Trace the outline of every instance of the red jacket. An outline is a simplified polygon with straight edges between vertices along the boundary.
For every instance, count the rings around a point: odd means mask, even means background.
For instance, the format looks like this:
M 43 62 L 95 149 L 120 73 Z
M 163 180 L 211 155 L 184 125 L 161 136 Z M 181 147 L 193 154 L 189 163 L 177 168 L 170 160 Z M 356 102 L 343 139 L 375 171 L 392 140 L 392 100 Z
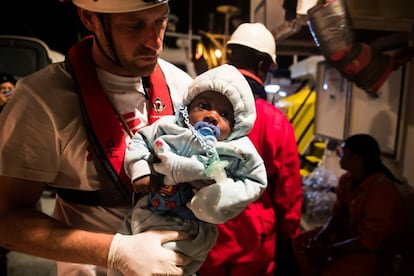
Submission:
M 262 99 L 255 99 L 257 118 L 249 137 L 264 160 L 268 175 L 268 188 L 256 202 L 250 204 L 240 215 L 224 224 L 218 225 L 219 231 L 219 236 L 216 244 L 211 251 L 207 259 L 200 270 L 200 276 L 209 275 L 272 275 L 275 263 L 276 243 L 276 234 L 288 239 L 298 235 L 300 231 L 300 222 L 302 198 L 302 186 L 299 159 L 293 127 L 282 112 L 269 103 Z

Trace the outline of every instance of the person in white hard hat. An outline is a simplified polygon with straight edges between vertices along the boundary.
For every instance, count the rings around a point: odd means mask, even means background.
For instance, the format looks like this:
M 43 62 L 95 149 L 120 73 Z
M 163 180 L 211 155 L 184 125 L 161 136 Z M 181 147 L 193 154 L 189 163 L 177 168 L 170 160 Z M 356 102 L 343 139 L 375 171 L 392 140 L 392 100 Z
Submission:
M 263 83 L 266 79 L 268 72 L 277 69 L 276 52 L 276 46 L 275 39 L 269 30 L 262 23 L 243 23 L 234 31 L 227 43 L 227 49 L 228 53 L 227 57 L 230 64 L 234 64 L 246 77 L 251 86 L 254 88 L 255 96 L 266 100 L 266 96 Z
M 261 23 L 242 23 L 232 34 L 227 43 L 228 56 L 228 63 L 237 67 L 247 80 L 252 89 L 255 99 L 257 117 L 254 125 L 248 136 L 251 140 L 264 161 L 267 172 L 268 186 L 266 190 L 258 200 L 248 205 L 240 215 L 224 224 L 218 225 L 219 233 L 218 239 L 199 272 L 199 276 L 216 275 L 245 275 L 247 270 L 249 275 L 295 275 L 295 267 L 294 257 L 291 246 L 291 239 L 300 233 L 300 224 L 302 197 L 302 185 L 300 173 L 300 165 L 294 130 L 289 121 L 281 111 L 266 101 L 266 94 L 264 88 L 264 82 L 268 73 L 277 68 L 275 39 L 269 30 Z
M 56 63 L 21 79 L 16 86 L 13 100 L 8 103 L 0 115 L 0 247 L 58 261 L 57 266 L 58 275 L 106 275 L 107 268 L 115 268 L 127 275 L 179 275 L 183 273 L 183 266 L 189 262 L 188 257 L 163 247 L 163 243 L 186 238 L 186 234 L 173 231 L 152 231 L 135 235 L 114 235 L 132 206 L 132 195 L 134 188 L 123 170 L 124 153 L 130 138 L 140 128 L 152 123 L 162 116 L 174 114 L 191 80 L 191 76 L 160 58 L 169 10 L 168 0 L 72 0 L 78 8 L 79 18 L 91 34 L 74 45 L 69 51 L 65 62 Z M 53 187 L 57 194 L 52 218 L 34 209 L 47 185 Z

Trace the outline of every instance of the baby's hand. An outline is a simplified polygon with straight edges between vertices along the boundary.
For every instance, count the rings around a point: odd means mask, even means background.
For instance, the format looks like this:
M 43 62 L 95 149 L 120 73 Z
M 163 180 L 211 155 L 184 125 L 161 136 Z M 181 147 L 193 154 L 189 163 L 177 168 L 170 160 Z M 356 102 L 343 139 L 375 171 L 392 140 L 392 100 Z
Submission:
M 152 185 L 150 185 L 150 176 L 148 175 L 134 180 L 133 183 L 133 187 L 135 192 L 138 193 L 142 193 L 146 194 L 152 191 L 153 189 Z

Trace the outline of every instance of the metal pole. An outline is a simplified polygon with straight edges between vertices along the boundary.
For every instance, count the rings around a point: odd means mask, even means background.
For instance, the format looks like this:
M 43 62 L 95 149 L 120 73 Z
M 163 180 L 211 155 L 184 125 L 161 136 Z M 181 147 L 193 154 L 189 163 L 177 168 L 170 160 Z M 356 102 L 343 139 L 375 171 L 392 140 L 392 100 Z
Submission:
M 192 14 L 193 16 L 192 7 L 192 0 L 189 0 L 189 12 L 188 29 L 188 56 L 192 61 L 192 34 Z

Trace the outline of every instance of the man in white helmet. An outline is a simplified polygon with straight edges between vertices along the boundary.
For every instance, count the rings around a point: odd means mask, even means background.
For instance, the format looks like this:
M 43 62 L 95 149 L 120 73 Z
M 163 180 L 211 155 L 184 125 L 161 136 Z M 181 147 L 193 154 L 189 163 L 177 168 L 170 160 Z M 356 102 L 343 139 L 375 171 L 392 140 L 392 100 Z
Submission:
M 169 11 L 168 0 L 72 0 L 78 9 L 80 19 L 92 35 L 83 39 L 69 50 L 65 62 L 54 64 L 22 79 L 16 87 L 15 94 L 0 116 L 0 247 L 58 261 L 58 275 L 105 275 L 108 267 L 118 269 L 126 275 L 182 275 L 182 266 L 188 262 L 187 257 L 162 247 L 162 243 L 186 238 L 184 234 L 173 231 L 163 232 L 150 232 L 131 236 L 115 234 L 131 206 L 133 188 L 123 169 L 124 152 L 131 136 L 140 128 L 153 122 L 162 116 L 174 114 L 175 110 L 192 79 L 185 73 L 171 64 L 158 58 L 161 52 Z M 57 193 L 53 218 L 35 210 L 35 206 L 47 185 L 53 187 Z
M 275 39 L 269 30 L 261 23 L 242 23 L 233 33 L 227 43 L 228 56 L 228 63 L 237 67 L 245 77 L 250 85 L 254 95 L 257 117 L 254 125 L 248 136 L 251 140 L 264 161 L 268 178 L 268 185 L 266 190 L 256 202 L 250 204 L 240 215 L 224 224 L 218 225 L 219 235 L 216 243 L 199 272 L 200 276 L 215 275 L 245 275 L 247 270 L 249 275 L 295 275 L 294 264 L 290 266 L 294 258 L 291 246 L 291 239 L 300 233 L 300 224 L 302 197 L 302 184 L 300 174 L 300 166 L 294 130 L 289 121 L 281 111 L 266 101 L 266 94 L 264 88 L 264 82 L 269 71 L 276 69 L 276 48 Z

